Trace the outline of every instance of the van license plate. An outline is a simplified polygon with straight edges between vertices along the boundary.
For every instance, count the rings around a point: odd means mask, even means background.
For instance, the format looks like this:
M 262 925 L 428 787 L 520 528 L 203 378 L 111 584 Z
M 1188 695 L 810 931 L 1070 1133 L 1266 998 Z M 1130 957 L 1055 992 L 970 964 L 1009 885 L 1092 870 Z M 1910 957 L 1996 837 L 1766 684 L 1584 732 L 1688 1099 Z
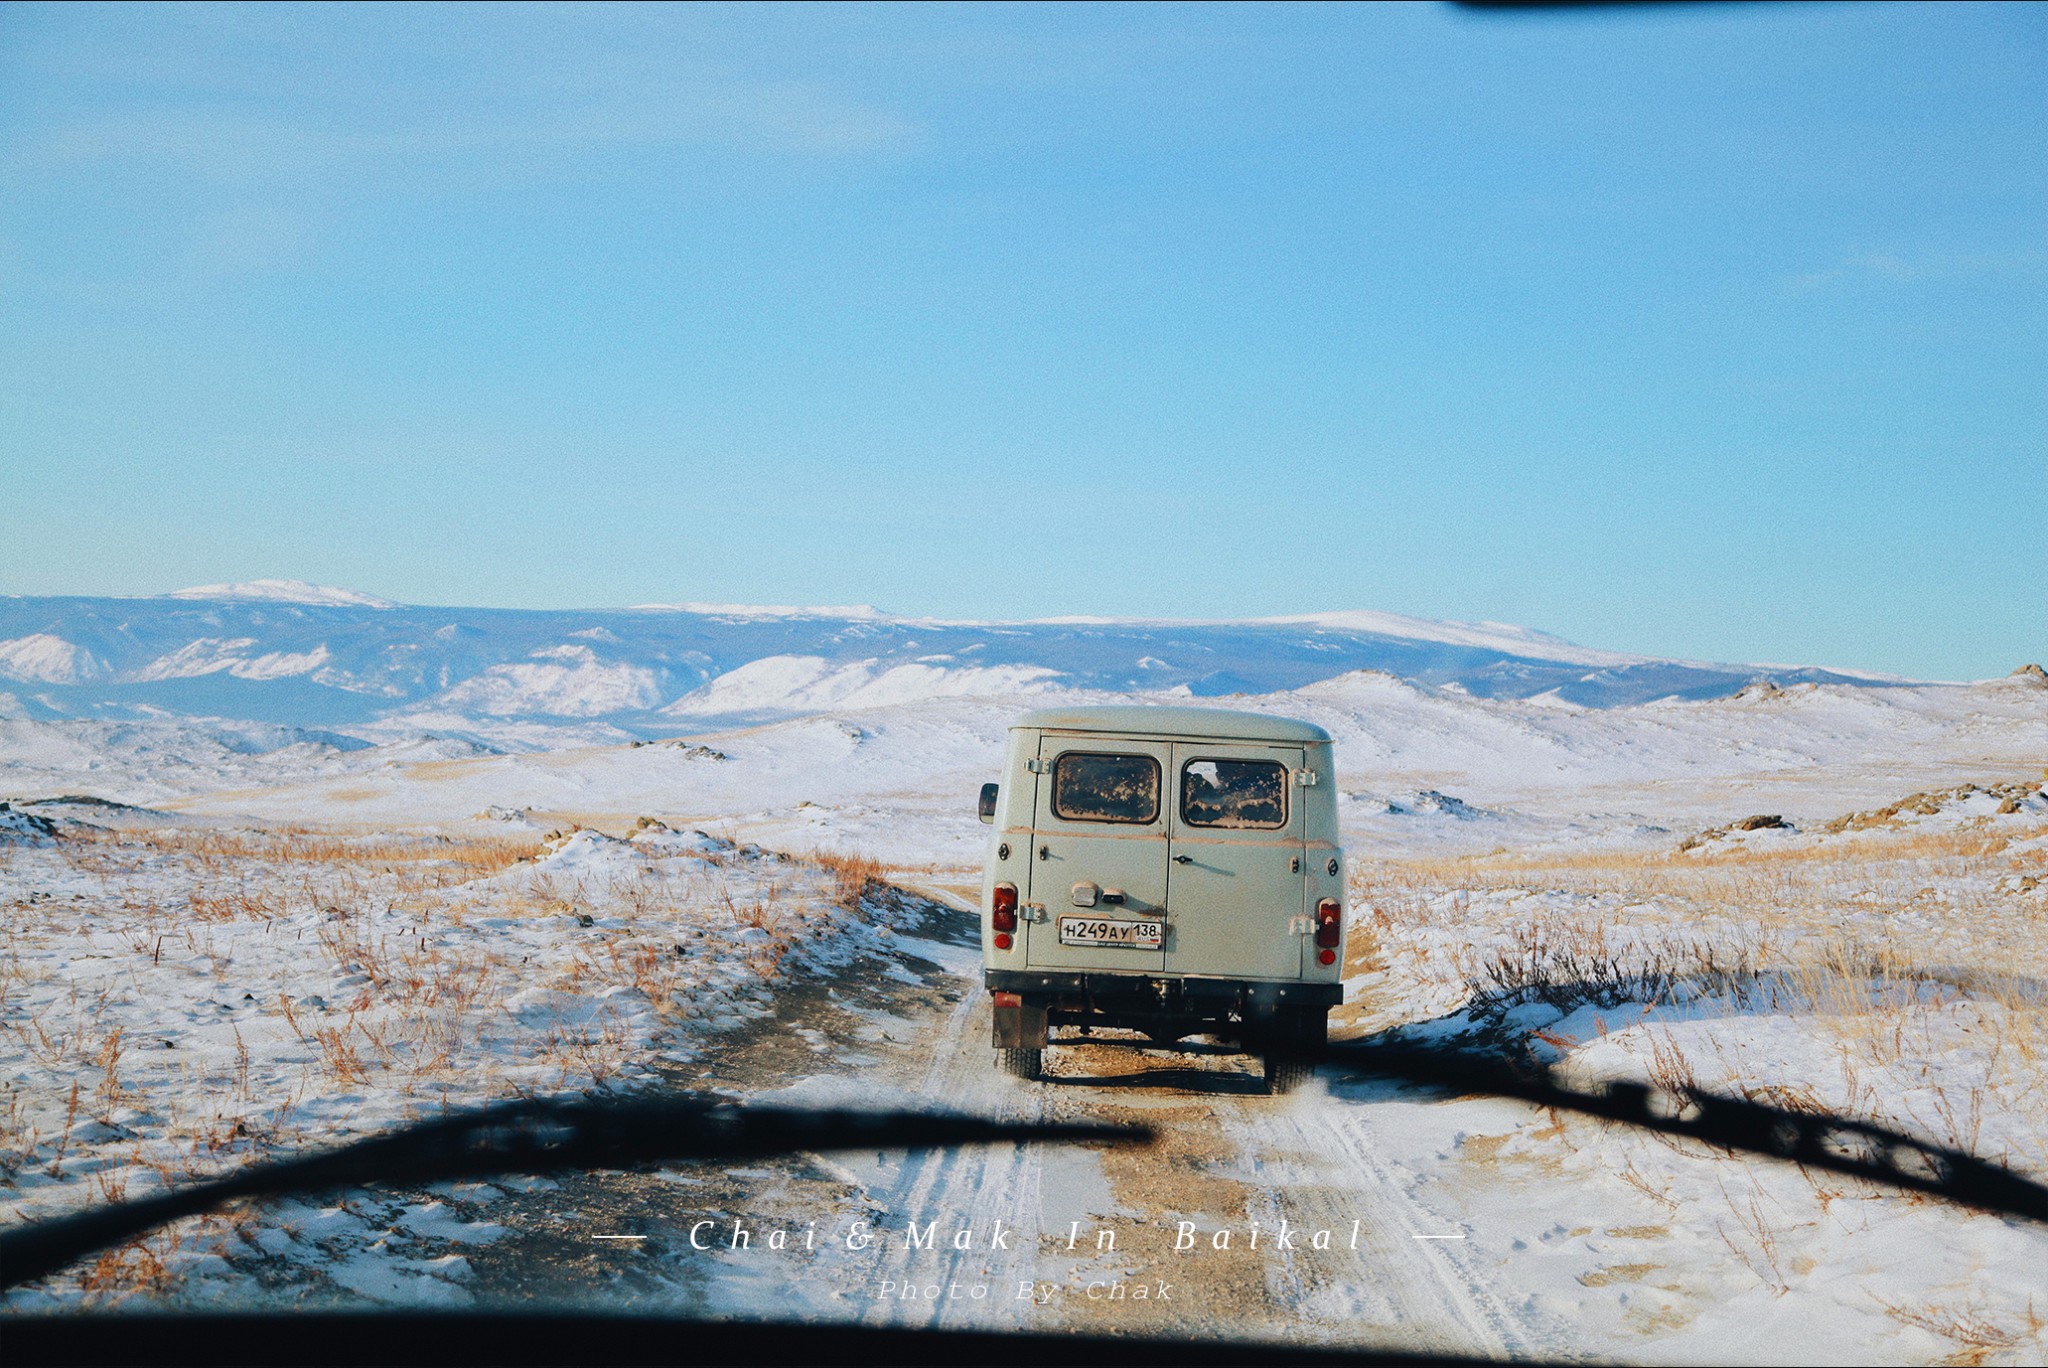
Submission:
M 1162 948 L 1164 923 L 1159 921 L 1127 920 L 1064 916 L 1059 919 L 1059 940 L 1064 945 L 1123 947 L 1156 950 Z

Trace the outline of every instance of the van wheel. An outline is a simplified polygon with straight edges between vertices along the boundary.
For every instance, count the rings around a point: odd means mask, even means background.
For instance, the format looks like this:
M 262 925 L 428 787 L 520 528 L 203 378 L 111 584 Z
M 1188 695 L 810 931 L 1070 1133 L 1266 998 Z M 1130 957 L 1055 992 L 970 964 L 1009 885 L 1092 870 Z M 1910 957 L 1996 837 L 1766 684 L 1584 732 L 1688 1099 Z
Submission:
M 1282 1095 L 1297 1092 L 1308 1084 L 1314 1077 L 1314 1066 L 1309 1062 L 1297 1057 L 1268 1054 L 1264 1058 L 1264 1079 L 1268 1095 Z
M 1007 1073 L 1022 1079 L 1037 1080 L 1042 1075 L 1043 1053 L 1042 1048 L 999 1048 L 997 1052 L 1000 1067 Z

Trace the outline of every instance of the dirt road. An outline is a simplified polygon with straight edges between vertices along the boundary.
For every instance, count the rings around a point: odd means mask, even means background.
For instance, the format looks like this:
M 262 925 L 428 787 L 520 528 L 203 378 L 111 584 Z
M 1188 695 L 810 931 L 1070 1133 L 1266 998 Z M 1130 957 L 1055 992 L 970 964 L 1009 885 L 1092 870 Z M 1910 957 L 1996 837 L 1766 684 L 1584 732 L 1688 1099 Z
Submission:
M 467 1251 L 476 1298 L 621 1303 L 693 1314 L 832 1318 L 878 1324 L 1016 1327 L 1362 1343 L 1495 1355 L 1540 1351 L 1549 1337 L 1488 1287 L 1489 1271 L 1454 1220 L 1417 1202 L 1402 1179 L 1376 1163 L 1372 1108 L 1365 1093 L 1266 1098 L 1251 1060 L 1198 1047 L 1179 1053 L 1056 1043 L 1044 1082 L 1028 1084 L 996 1072 L 970 922 L 945 913 L 843 982 L 781 993 L 777 1020 L 745 1031 L 674 1080 L 759 1101 L 950 1108 L 991 1116 L 1143 1122 L 1159 1133 L 1152 1147 L 1002 1147 L 921 1153 L 834 1153 L 723 1171 L 593 1175 L 518 1193 L 488 1187 L 441 1195 L 466 1217 L 506 1227 L 505 1236 Z

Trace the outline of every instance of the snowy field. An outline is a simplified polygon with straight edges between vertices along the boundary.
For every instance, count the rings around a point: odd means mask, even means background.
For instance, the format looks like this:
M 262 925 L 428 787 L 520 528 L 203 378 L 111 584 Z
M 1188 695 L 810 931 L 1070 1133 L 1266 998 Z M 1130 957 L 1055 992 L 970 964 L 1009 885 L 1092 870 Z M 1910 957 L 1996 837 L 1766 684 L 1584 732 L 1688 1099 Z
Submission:
M 691 1039 L 761 1016 L 777 982 L 831 971 L 883 938 L 908 903 L 857 860 L 795 861 L 753 845 L 649 824 L 624 841 L 586 830 L 542 840 L 453 841 L 442 836 L 346 836 L 181 824 L 130 811 L 83 808 L 97 822 L 0 812 L 0 897 L 9 907 L 0 992 L 7 1032 L 0 1160 L 9 1212 L 29 1219 L 212 1175 L 267 1154 L 364 1135 L 459 1104 L 627 1088 L 656 1077 L 649 1057 L 685 1064 Z M 61 1282 L 60 1297 L 105 1287 L 164 1288 L 223 1265 L 204 1238 L 134 1245 Z
M 747 1095 L 923 1101 L 1015 1114 L 1149 1118 L 1178 1127 L 1161 1153 L 1048 1160 L 1001 1209 L 1047 1233 L 1083 1217 L 1130 1230 L 1119 1276 L 1192 1279 L 1206 1309 L 1007 1307 L 998 1323 L 1125 1327 L 1632 1361 L 2042 1362 L 2048 1355 L 2048 1231 L 1934 1202 L 1484 1098 L 1449 1098 L 1331 1078 L 1298 1099 L 1239 1097 L 1225 1074 L 1159 1064 L 1151 1092 L 1108 1070 L 1147 1070 L 1146 1056 L 1054 1049 L 1055 1089 L 990 1076 L 964 915 L 986 833 L 971 811 L 1015 711 L 1090 695 L 946 696 L 827 710 L 756 726 L 590 747 L 573 728 L 532 724 L 533 749 L 497 754 L 460 740 L 328 745 L 245 723 L 0 721 L 0 1065 L 0 1215 L 41 1218 L 497 1096 L 631 1089 L 679 1079 L 764 1022 L 807 1043 L 810 1073 L 705 1079 Z M 1286 692 L 1218 701 L 1317 721 L 1336 737 L 1354 924 L 1338 1034 L 1467 1039 L 1561 1061 L 1576 1080 L 1628 1075 L 1874 1119 L 2048 1180 L 2048 683 L 2026 674 L 1976 685 L 1755 687 L 1733 697 L 1588 709 L 1545 698 L 1488 699 L 1363 671 Z M 14 1312 L 138 1301 L 467 1303 L 490 1294 L 489 1256 L 551 1184 L 512 1180 L 460 1190 L 252 1208 L 184 1224 L 7 1297 Z M 698 1308 L 952 1322 L 943 1311 L 848 1302 L 851 1265 L 685 1258 L 668 1274 L 653 1254 L 635 1293 Z M 1146 1253 L 1144 1232 L 1356 1211 L 1408 1232 L 1372 1280 L 1321 1255 L 1218 1258 L 1202 1270 Z M 939 1181 L 881 1159 L 837 1167 L 832 1202 L 988 1204 L 993 1173 L 962 1160 Z M 836 1017 L 822 990 L 849 980 L 927 986 L 943 1009 Z M 767 1169 L 719 1179 L 764 1211 L 806 1183 Z M 1038 1248 L 1024 1274 L 1056 1286 L 1093 1266 Z M 823 1044 L 841 1028 L 865 1033 L 866 1066 Z

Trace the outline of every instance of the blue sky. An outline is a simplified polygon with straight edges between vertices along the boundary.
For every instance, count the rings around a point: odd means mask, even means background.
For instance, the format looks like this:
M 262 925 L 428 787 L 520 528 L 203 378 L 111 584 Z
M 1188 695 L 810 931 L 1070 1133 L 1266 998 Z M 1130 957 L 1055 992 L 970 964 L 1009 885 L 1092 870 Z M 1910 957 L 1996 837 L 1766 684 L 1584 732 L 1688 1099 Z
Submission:
M 1516 17 L 1432 7 L 228 8 L 11 5 L 0 25 L 0 592 L 147 593 L 220 580 L 289 575 L 431 604 L 598 606 L 656 601 L 855 602 L 942 616 L 1140 615 L 1231 617 L 1354 607 L 1528 624 L 1611 649 L 1972 678 L 2048 655 L 2041 529 L 2048 524 L 2048 10 L 2040 6 L 1688 6 Z

